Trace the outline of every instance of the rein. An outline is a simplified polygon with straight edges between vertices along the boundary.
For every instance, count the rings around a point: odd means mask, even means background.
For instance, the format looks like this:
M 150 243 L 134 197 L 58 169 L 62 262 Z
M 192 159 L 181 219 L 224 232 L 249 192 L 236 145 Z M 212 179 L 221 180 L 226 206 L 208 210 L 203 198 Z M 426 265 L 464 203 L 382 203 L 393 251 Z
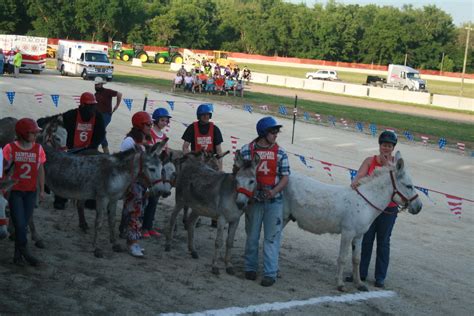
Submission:
M 146 183 L 147 190 L 148 189 L 152 188 L 155 184 L 161 183 L 159 182 L 164 182 L 162 178 L 152 181 L 143 171 L 143 158 L 145 154 L 146 153 L 142 152 L 140 153 L 139 162 L 139 170 L 136 177 L 135 175 L 134 177 L 134 159 L 131 160 L 130 173 L 132 176 L 132 184 L 141 176 L 144 180 Z
M 402 210 L 407 208 L 410 203 L 417 198 L 418 198 L 418 194 L 416 194 L 412 197 L 409 199 L 402 193 L 398 190 L 396 185 L 394 176 L 393 171 L 390 171 L 390 174 L 393 191 L 391 197 L 391 202 L 397 203 L 394 201 L 394 197 L 397 195 L 402 199 L 403 203 L 403 205 L 401 209 L 396 212 L 397 213 L 398 213 Z M 388 212 L 376 206 L 371 202 L 360 192 L 358 188 L 355 188 L 355 191 L 371 206 L 377 210 L 384 213 L 389 214 L 393 214 L 392 212 Z
M 254 196 L 254 192 L 246 189 L 247 188 L 239 187 L 237 189 L 236 187 L 236 192 L 241 193 L 245 195 L 249 198 L 252 198 Z
M 5 217 L 6 218 L 0 218 L 0 226 L 8 225 L 9 221 L 9 219 Z

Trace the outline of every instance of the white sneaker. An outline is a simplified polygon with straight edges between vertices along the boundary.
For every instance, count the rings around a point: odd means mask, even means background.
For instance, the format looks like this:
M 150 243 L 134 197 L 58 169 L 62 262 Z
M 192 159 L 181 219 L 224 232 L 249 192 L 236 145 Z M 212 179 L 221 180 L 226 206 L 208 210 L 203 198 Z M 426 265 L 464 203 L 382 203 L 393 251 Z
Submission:
M 129 249 L 130 249 L 130 254 L 135 257 L 143 257 L 144 255 L 140 246 L 136 243 L 135 243 L 131 245 Z

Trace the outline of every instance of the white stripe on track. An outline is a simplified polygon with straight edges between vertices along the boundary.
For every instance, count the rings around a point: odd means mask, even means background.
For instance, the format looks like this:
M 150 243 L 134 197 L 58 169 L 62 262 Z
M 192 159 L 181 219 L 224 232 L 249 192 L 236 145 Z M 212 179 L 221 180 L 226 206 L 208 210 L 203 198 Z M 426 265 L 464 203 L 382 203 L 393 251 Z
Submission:
M 360 292 L 352 294 L 348 294 L 337 296 L 326 296 L 308 299 L 309 300 L 302 300 L 283 302 L 266 303 L 257 305 L 253 305 L 245 307 L 232 307 L 221 309 L 203 311 L 188 314 L 176 313 L 164 313 L 160 316 L 179 316 L 183 315 L 202 316 L 223 316 L 238 315 L 246 313 L 257 313 L 275 311 L 308 305 L 316 305 L 324 303 L 329 303 L 333 302 L 338 303 L 342 303 L 358 301 L 362 301 L 375 298 L 386 298 L 396 296 L 395 291 L 372 291 L 368 292 Z

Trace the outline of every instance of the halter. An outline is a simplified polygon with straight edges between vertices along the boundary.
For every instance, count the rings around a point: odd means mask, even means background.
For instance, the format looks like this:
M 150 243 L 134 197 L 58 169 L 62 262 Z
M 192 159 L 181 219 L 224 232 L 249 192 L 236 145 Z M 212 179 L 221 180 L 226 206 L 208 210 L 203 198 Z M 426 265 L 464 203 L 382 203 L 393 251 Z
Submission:
M 0 226 L 8 225 L 9 221 L 9 219 L 5 217 L 6 218 L 0 218 Z
M 397 195 L 400 197 L 403 202 L 402 210 L 407 208 L 411 202 L 417 198 L 418 198 L 418 194 L 416 194 L 412 197 L 409 199 L 401 192 L 398 190 L 396 184 L 394 176 L 393 171 L 390 171 L 391 184 L 392 184 L 393 191 L 391 197 L 391 202 L 397 203 L 394 201 L 394 197 Z M 388 212 L 376 206 L 372 203 L 360 192 L 358 188 L 355 188 L 355 191 L 371 206 L 377 210 L 384 213 L 389 214 L 393 214 L 392 212 Z M 400 210 L 396 212 L 400 212 Z
M 254 196 L 254 192 L 247 189 L 243 187 L 237 187 L 236 190 L 236 192 L 241 193 L 245 195 L 249 198 L 252 198 Z
M 134 168 L 133 170 L 134 163 L 134 159 L 131 160 L 131 172 L 130 172 L 132 176 L 132 185 L 137 179 L 137 178 L 141 176 L 146 183 L 147 185 L 146 184 L 147 189 L 153 188 L 152 187 L 156 184 L 161 183 L 159 182 L 164 182 L 162 178 L 152 181 L 143 171 L 143 158 L 145 154 L 146 153 L 142 152 L 140 153 L 139 162 L 139 170 L 137 176 L 133 176 L 133 174 Z

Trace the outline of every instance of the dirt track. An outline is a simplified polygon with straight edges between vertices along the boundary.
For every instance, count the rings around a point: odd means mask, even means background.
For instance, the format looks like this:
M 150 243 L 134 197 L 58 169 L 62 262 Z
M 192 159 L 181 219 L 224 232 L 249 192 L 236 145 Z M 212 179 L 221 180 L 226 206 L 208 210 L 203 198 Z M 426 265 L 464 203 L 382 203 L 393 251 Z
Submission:
M 378 110 L 422 116 L 446 120 L 470 123 L 474 123 L 474 116 L 468 114 L 438 110 L 416 106 L 398 104 L 352 97 L 343 96 L 325 93 L 321 93 L 297 90 L 298 98 L 315 101 L 364 108 L 368 108 Z M 133 66 L 115 65 L 115 71 L 132 74 L 142 74 L 159 78 L 173 80 L 174 74 L 169 72 L 132 67 Z M 247 87 L 249 91 L 290 97 L 294 97 L 296 90 L 287 88 L 256 84 L 252 84 Z
M 233 260 L 237 272 L 235 276 L 226 275 L 222 268 L 220 276 L 210 273 L 215 231 L 208 226 L 210 219 L 203 219 L 204 225 L 196 230 L 197 246 L 201 259 L 193 260 L 186 250 L 185 233 L 181 226 L 169 253 L 164 252 L 164 239 L 151 239 L 140 242 L 146 250 L 146 259 L 138 260 L 125 253 L 113 253 L 108 242 L 106 225 L 102 230 L 100 243 L 105 251 L 105 259 L 94 259 L 92 252 L 92 233 L 84 234 L 78 229 L 76 211 L 71 207 L 64 211 L 55 211 L 52 206 L 51 196 L 35 212 L 37 225 L 47 245 L 46 249 L 40 250 L 31 245 L 33 253 L 45 263 L 41 268 L 18 268 L 12 264 L 13 242 L 0 241 L 0 282 L 3 286 L 0 302 L 0 314 L 55 314 L 81 314 L 148 315 L 173 312 L 188 313 L 236 306 L 302 300 L 326 296 L 339 296 L 334 283 L 339 236 L 331 235 L 316 236 L 303 232 L 292 222 L 284 231 L 280 264 L 282 277 L 272 288 L 263 288 L 258 283 L 245 280 L 243 272 L 244 224 L 242 220 L 237 232 Z M 396 296 L 355 302 L 334 302 L 269 312 L 262 315 L 468 315 L 473 312 L 474 256 L 473 246 L 474 204 L 464 201 L 462 218 L 458 219 L 450 213 L 444 196 L 430 192 L 431 200 L 421 195 L 424 207 L 419 215 L 400 214 L 392 236 L 392 252 L 386 287 Z M 50 72 L 40 76 L 24 75 L 21 79 L 1 78 L 0 116 L 31 117 L 36 118 L 63 112 L 76 106 L 71 96 L 92 90 L 93 84 L 77 78 L 62 78 Z M 290 153 L 294 153 L 357 169 L 363 158 L 375 154 L 377 147 L 375 139 L 362 133 L 298 122 L 294 145 L 291 144 L 290 121 L 282 119 L 284 127 L 278 142 Z M 472 158 L 451 152 L 444 152 L 416 144 L 402 143 L 396 146 L 402 153 L 416 185 L 473 199 L 474 167 Z M 172 149 L 182 145 L 180 138 L 184 130 L 183 124 L 195 120 L 195 110 L 193 100 L 123 84 L 109 83 L 110 88 L 119 90 L 134 101 L 133 112 L 140 109 L 140 99 L 146 93 L 165 107 L 165 100 L 176 100 L 170 136 Z M 255 137 L 255 124 L 262 116 L 216 104 L 214 118 L 224 133 L 224 149 L 231 149 L 230 136 L 239 136 L 239 146 Z M 328 183 L 349 185 L 349 176 L 347 170 L 332 166 L 333 181 L 317 161 L 307 160 L 313 168 L 307 169 L 295 155 L 289 154 L 292 172 L 299 171 Z M 109 129 L 109 137 L 112 150 L 117 151 L 120 143 L 130 126 L 131 113 L 122 105 L 114 116 Z M 174 202 L 171 197 L 159 202 L 155 226 L 165 227 Z M 17 91 L 16 99 L 12 106 L 7 103 L 4 91 Z M 368 285 L 371 292 L 378 292 L 373 285 L 373 263 L 369 271 Z M 54 107 L 48 94 L 61 94 L 59 108 Z M 33 93 L 45 93 L 41 106 L 35 101 Z M 88 224 L 93 225 L 94 211 L 88 211 Z M 231 159 L 227 157 L 224 164 L 227 171 L 231 170 Z M 358 292 L 348 283 L 349 294 Z

